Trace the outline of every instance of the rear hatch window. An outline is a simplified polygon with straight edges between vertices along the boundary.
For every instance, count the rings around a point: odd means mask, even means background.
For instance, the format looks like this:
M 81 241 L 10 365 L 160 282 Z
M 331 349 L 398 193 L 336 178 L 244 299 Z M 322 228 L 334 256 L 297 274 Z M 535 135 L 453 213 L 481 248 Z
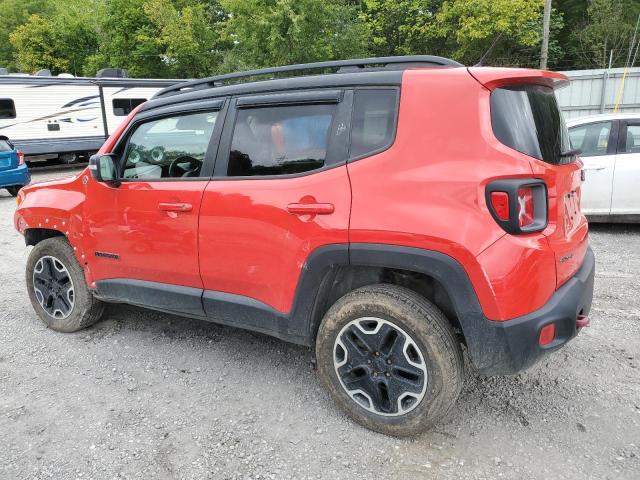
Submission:
M 497 139 L 502 143 L 520 152 L 548 163 L 556 165 L 569 163 L 575 159 L 575 155 L 568 155 L 571 149 L 568 132 L 562 115 L 560 111 L 552 88 L 539 85 L 522 85 L 498 88 L 491 93 L 491 110 L 492 128 Z
M 6 140 L 2 139 L 0 139 L 0 152 L 6 152 L 13 151 L 14 148 L 13 147 L 11 143 Z

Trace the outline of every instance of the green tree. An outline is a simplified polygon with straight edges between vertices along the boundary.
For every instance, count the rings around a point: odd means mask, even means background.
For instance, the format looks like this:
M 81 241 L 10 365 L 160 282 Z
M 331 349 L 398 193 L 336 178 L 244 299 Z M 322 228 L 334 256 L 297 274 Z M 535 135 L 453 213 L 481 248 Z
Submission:
M 365 28 L 357 16 L 357 8 L 340 0 L 220 0 L 223 7 L 230 15 L 224 26 L 224 38 L 229 46 L 222 69 L 227 71 L 247 68 L 354 57 L 366 54 L 367 50 Z
M 175 5 L 169 0 L 147 0 L 144 5 L 144 10 L 159 32 L 156 42 L 164 53 L 164 60 L 170 69 L 172 76 L 181 77 L 200 77 L 210 75 L 216 72 L 223 59 L 220 30 L 224 16 L 220 14 L 221 8 L 218 2 L 200 3 L 183 1 Z
M 160 34 L 158 27 L 153 23 L 145 11 L 143 0 L 106 0 L 103 19 L 99 23 L 99 46 L 98 51 L 87 59 L 84 69 L 85 75 L 92 75 L 101 68 L 127 68 L 131 77 L 163 78 L 169 75 L 171 70 L 164 57 L 164 46 L 157 41 Z
M 445 40 L 445 52 L 465 64 L 473 64 L 477 61 L 500 33 L 501 35 L 499 52 L 506 56 L 512 51 L 522 47 L 538 47 L 540 40 L 540 20 L 543 7 L 543 0 L 446 0 L 436 15 L 435 24 L 432 34 L 437 38 Z
M 377 56 L 417 54 L 437 54 L 441 46 L 430 34 L 437 11 L 443 0 L 436 1 L 432 0 L 361 0 L 360 5 L 360 17 L 366 25 L 370 38 L 370 52 Z
M 624 66 L 626 61 L 637 18 L 640 13 L 640 3 L 636 0 L 590 0 L 587 11 L 588 20 L 586 25 L 578 26 L 574 31 L 576 60 L 586 66 L 607 68 L 611 51 L 613 51 L 613 66 Z
M 52 12 L 46 17 L 39 15 L 31 15 L 24 24 L 16 28 L 10 35 L 10 40 L 15 52 L 15 59 L 18 67 L 24 71 L 33 72 L 39 69 L 48 68 L 55 74 L 65 72 L 80 74 L 87 56 L 96 50 L 98 46 L 98 41 L 96 32 L 92 26 L 94 16 L 90 13 L 95 4 L 95 0 L 78 0 L 73 4 L 57 4 Z
M 27 22 L 30 16 L 34 14 L 44 15 L 50 12 L 53 6 L 49 0 L 0 0 L 0 27 L 0 66 L 14 70 L 18 67 L 15 62 L 15 49 L 9 39 L 10 33 L 20 26 Z

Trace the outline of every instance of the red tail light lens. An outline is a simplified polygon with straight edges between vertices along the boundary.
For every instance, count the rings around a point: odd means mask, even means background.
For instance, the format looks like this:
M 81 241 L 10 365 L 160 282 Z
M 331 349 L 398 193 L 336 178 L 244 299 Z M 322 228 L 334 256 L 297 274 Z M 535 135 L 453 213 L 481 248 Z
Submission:
M 540 179 L 525 178 L 521 179 L 501 179 L 490 182 L 486 188 L 486 202 L 491 214 L 496 222 L 507 232 L 511 234 L 524 234 L 538 232 L 544 230 L 547 225 L 548 199 L 546 184 Z
M 518 223 L 520 227 L 525 227 L 533 224 L 535 220 L 534 203 L 534 198 L 533 187 L 520 187 L 517 194 L 518 208 Z
M 20 150 L 17 151 L 18 161 L 18 165 L 22 165 L 26 162 L 25 161 L 24 153 Z
M 490 199 L 491 197 L 491 205 L 495 213 L 501 220 L 508 221 L 509 219 L 509 197 L 508 193 L 504 192 L 491 192 Z

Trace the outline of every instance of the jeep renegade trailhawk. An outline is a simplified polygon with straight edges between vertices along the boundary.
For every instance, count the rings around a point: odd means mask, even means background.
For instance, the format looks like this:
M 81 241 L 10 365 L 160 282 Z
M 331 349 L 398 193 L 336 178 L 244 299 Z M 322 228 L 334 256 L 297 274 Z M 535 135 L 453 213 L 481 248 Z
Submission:
M 325 62 L 238 73 L 176 84 L 134 110 L 80 175 L 22 188 L 14 223 L 32 249 L 26 271 L 28 293 L 38 316 L 52 329 L 71 333 L 99 320 L 104 301 L 122 302 L 258 331 L 314 348 L 320 377 L 339 406 L 360 424 L 391 435 L 415 435 L 439 421 L 455 402 L 463 381 L 462 343 L 475 369 L 486 374 L 513 374 L 569 341 L 587 322 L 593 293 L 594 257 L 588 246 L 588 225 L 579 208 L 583 165 L 569 145 L 567 133 L 553 90 L 567 83 L 566 76 L 546 71 L 465 66 L 441 57 L 419 56 Z

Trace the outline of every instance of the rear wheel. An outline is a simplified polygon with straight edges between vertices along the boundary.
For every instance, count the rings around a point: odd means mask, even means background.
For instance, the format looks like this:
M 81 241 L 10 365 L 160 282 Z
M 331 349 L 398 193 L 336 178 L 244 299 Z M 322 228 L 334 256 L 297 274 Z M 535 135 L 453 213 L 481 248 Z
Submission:
M 440 310 L 423 297 L 410 290 L 392 285 L 381 284 L 359 288 L 341 298 L 330 308 L 321 324 L 316 341 L 316 353 L 320 377 L 338 405 L 356 422 L 375 431 L 394 436 L 412 436 L 422 433 L 444 417 L 455 402 L 461 390 L 463 381 L 463 366 L 461 349 L 449 323 Z
M 34 247 L 27 262 L 26 277 L 28 293 L 33 307 L 40 318 L 48 327 L 54 330 L 64 332 L 73 332 L 89 326 L 98 321 L 103 311 L 103 304 L 92 295 L 84 280 L 84 273 L 77 261 L 71 247 L 64 237 L 56 237 L 43 240 Z
M 73 153 L 67 153 L 65 154 L 61 154 L 59 155 L 59 159 L 62 163 L 67 164 L 73 164 L 78 162 L 79 158 L 77 154 Z
M 10 194 L 11 195 L 15 197 L 17 196 L 19 191 L 22 187 L 20 186 L 12 186 L 6 188 L 7 190 Z

